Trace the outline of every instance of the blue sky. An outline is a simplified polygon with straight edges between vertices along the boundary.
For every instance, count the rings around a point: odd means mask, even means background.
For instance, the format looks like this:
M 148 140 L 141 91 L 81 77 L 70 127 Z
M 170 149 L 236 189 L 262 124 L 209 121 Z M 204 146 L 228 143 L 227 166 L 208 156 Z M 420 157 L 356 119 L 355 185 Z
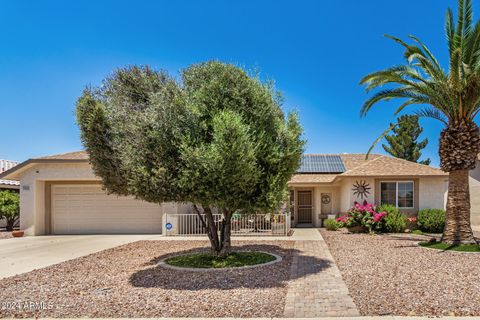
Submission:
M 364 153 L 379 134 L 394 120 L 393 113 L 398 102 L 381 104 L 365 118 L 360 118 L 359 110 L 367 95 L 358 83 L 361 77 L 370 72 L 402 62 L 402 48 L 382 35 L 387 33 L 403 37 L 412 33 L 426 42 L 445 67 L 447 61 L 445 37 L 443 31 L 445 9 L 456 6 L 455 0 L 413 0 L 391 1 L 380 0 L 310 1 L 252 1 L 46 1 L 1 1 L 0 14 L 0 159 L 24 160 L 33 157 L 82 149 L 74 113 L 75 102 L 85 85 L 96 85 L 115 68 L 136 64 L 146 64 L 175 73 L 192 63 L 213 59 L 239 64 L 248 68 L 258 68 L 264 77 L 273 78 L 285 97 L 285 111 L 297 109 L 304 127 L 308 153 Z M 431 120 L 422 120 L 424 135 L 431 140 L 423 156 L 432 158 L 434 165 L 438 165 L 437 143 L 441 125 Z M 474 8 L 480 15 L 480 1 L 474 1 Z M 384 153 L 379 145 L 374 151 Z

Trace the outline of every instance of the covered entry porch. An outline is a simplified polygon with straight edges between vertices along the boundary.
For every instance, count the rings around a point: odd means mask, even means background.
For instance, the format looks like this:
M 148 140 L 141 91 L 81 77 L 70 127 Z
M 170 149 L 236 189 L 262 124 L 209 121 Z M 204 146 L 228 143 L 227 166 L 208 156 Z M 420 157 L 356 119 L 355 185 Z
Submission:
M 291 186 L 289 191 L 291 219 L 292 226 L 299 227 L 322 227 L 324 219 L 325 220 L 333 215 L 337 216 L 340 211 L 340 189 L 336 186 L 327 186 L 323 187 L 315 186 Z

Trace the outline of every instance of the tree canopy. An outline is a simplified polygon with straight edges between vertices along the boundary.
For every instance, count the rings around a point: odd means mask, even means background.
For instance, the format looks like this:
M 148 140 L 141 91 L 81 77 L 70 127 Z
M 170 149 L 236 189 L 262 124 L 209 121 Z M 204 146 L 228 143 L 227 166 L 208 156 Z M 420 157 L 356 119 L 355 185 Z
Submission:
M 105 188 L 110 192 L 123 195 L 133 195 L 147 201 L 159 203 L 173 201 L 194 203 L 199 212 L 207 214 L 206 224 L 214 222 L 209 217 L 213 208 L 221 210 L 225 218 L 222 229 L 228 234 L 231 215 L 235 212 L 263 212 L 276 210 L 285 199 L 287 182 L 298 167 L 304 144 L 301 138 L 302 131 L 295 112 L 285 116 L 281 108 L 282 99 L 271 82 L 263 83 L 259 78 L 236 66 L 214 61 L 189 66 L 181 72 L 181 83 L 165 72 L 136 66 L 118 70 L 97 88 L 87 88 L 77 102 L 77 116 L 83 143 L 89 155 L 95 173 L 101 177 Z M 210 224 L 209 237 L 221 242 Z M 219 243 L 215 251 L 223 249 Z
M 384 136 L 387 141 L 388 145 L 382 144 L 383 149 L 391 155 L 395 157 L 428 165 L 430 164 L 430 159 L 418 161 L 422 154 L 421 150 L 425 148 L 428 143 L 428 139 L 426 138 L 421 141 L 418 141 L 419 135 L 423 132 L 423 128 L 419 125 L 418 116 L 414 115 L 402 115 L 397 120 L 397 124 L 391 124 L 393 134 Z

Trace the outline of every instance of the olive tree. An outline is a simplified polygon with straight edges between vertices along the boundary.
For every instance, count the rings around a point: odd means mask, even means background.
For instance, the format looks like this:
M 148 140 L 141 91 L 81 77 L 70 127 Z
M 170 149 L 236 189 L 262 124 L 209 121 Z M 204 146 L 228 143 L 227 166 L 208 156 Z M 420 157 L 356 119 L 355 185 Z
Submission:
M 211 243 L 212 253 L 216 255 L 227 255 L 230 251 L 230 221 L 233 213 L 246 213 L 269 212 L 277 209 L 285 199 L 287 182 L 298 167 L 304 144 L 301 138 L 302 131 L 295 113 L 285 116 L 281 108 L 282 98 L 271 83 L 264 83 L 237 66 L 214 61 L 193 65 L 182 71 L 180 82 L 162 71 L 155 71 L 148 67 L 131 67 L 119 70 L 105 80 L 100 88 L 87 88 L 77 102 L 77 117 L 83 141 L 95 173 L 100 176 L 107 191 L 122 195 L 132 195 L 147 201 L 159 203 L 171 201 L 192 203 L 195 212 L 201 219 Z M 223 217 L 219 227 L 214 220 L 214 212 L 221 212 Z

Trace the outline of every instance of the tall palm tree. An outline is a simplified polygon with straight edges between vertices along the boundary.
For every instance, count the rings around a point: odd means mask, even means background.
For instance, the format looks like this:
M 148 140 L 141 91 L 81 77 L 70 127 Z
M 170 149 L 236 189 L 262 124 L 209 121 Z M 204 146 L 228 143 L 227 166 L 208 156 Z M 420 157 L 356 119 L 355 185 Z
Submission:
M 395 98 L 404 99 L 395 114 L 400 112 L 409 105 L 422 105 L 415 112 L 418 116 L 436 119 L 445 124 L 440 136 L 439 151 L 441 168 L 449 174 L 448 196 L 446 210 L 446 223 L 441 242 L 456 244 L 476 242 L 471 229 L 470 218 L 469 170 L 475 168 L 477 157 L 480 150 L 480 131 L 474 119 L 480 111 L 480 21 L 473 24 L 471 0 L 458 0 L 458 17 L 455 25 L 451 9 L 447 10 L 445 28 L 449 53 L 449 72 L 444 71 L 435 57 L 423 42 L 410 34 L 412 45 L 392 36 L 386 36 L 397 42 L 405 48 L 404 55 L 407 63 L 367 75 L 360 82 L 366 86 L 367 91 L 389 85 L 389 88 L 379 91 L 366 101 L 360 111 L 363 116 L 377 103 Z

